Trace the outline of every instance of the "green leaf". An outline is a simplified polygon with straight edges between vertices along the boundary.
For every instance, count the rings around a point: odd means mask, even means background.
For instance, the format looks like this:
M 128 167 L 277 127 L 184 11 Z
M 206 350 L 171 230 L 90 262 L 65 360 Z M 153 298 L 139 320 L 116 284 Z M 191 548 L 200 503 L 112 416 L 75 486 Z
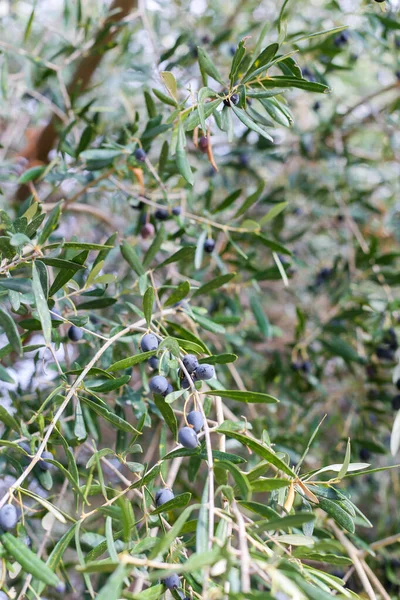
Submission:
M 246 52 L 245 43 L 245 38 L 239 42 L 236 50 L 232 60 L 232 63 L 230 72 L 229 77 L 231 85 L 232 86 L 234 85 L 244 57 Z
M 31 181 L 33 181 L 39 179 L 43 174 L 46 170 L 47 166 L 36 166 L 31 168 L 26 171 L 20 176 L 18 180 L 18 184 L 25 184 Z
M 193 186 L 194 181 L 194 177 L 188 160 L 187 155 L 185 148 L 186 141 L 185 140 L 185 136 L 182 124 L 180 121 L 178 128 L 177 142 L 175 158 L 178 171 L 187 182 L 188 183 Z
M 167 71 L 164 71 L 160 74 L 165 86 L 173 99 L 177 102 L 178 101 L 177 90 L 177 85 L 175 77 L 172 73 Z
M 296 514 L 270 520 L 267 523 L 263 524 L 263 527 L 266 531 L 279 530 L 291 528 L 297 528 L 301 527 L 305 523 L 315 522 L 316 516 L 312 513 L 299 513 Z
M 281 489 L 290 485 L 290 480 L 286 479 L 272 478 L 265 478 L 263 479 L 261 478 L 251 484 L 251 488 L 255 493 L 262 492 L 269 492 L 277 489 Z
M 337 336 L 332 336 L 328 339 L 320 339 L 325 349 L 335 356 L 340 356 L 347 363 L 355 362 L 361 364 L 365 363 L 364 357 L 360 356 L 354 348 L 344 340 Z
M 123 154 L 123 150 L 121 149 L 98 148 L 96 149 L 92 149 L 86 150 L 80 154 L 81 158 L 87 161 L 106 160 L 111 160 Z
M 76 271 L 75 267 L 74 269 L 62 270 L 58 273 L 51 286 L 49 292 L 49 296 L 51 297 L 73 277 Z M 83 265 L 88 257 L 88 251 L 84 251 L 74 258 L 73 262 L 79 265 Z
M 0 307 L 0 325 L 3 329 L 8 339 L 13 350 L 18 353 L 19 356 L 22 356 L 22 345 L 20 337 L 17 328 L 16 324 L 7 312 Z
M 286 106 L 275 98 L 271 98 L 267 99 L 259 99 L 262 105 L 270 117 L 274 120 L 281 125 L 285 127 L 291 127 L 294 121 L 292 114 Z
M 161 263 L 155 267 L 156 269 L 161 268 L 169 264 L 183 260 L 186 262 L 191 262 L 195 253 L 195 246 L 186 246 L 181 248 L 171 256 Z
M 154 401 L 158 409 L 161 413 L 173 436 L 174 440 L 177 440 L 178 424 L 177 419 L 173 410 L 169 404 L 165 400 L 161 395 L 154 394 Z
M 121 253 L 123 257 L 126 261 L 136 273 L 140 276 L 145 274 L 145 270 L 141 261 L 137 255 L 135 249 L 131 246 L 125 241 L 124 241 L 120 247 Z
M 37 267 L 34 261 L 32 264 L 32 284 L 36 306 L 41 324 L 46 345 L 50 345 L 51 341 L 51 331 L 52 327 L 51 318 L 49 310 L 37 268 Z
M 74 536 L 75 530 L 76 525 L 75 524 L 67 531 L 66 531 L 56 544 L 50 554 L 45 564 L 53 571 L 55 571 L 59 565 L 61 561 L 63 556 L 67 549 L 71 541 Z M 39 595 L 43 592 L 45 585 L 43 582 L 33 583 L 33 587 L 38 595 Z
M 52 243 L 45 246 L 45 249 L 53 249 L 62 246 L 63 249 L 86 250 L 97 250 L 102 252 L 107 250 L 111 250 L 113 247 L 112 245 L 100 244 L 81 242 L 65 242 L 62 244 L 59 242 L 55 243 Z
M 132 600 L 159 600 L 162 596 L 165 590 L 165 586 L 162 584 L 159 584 L 152 586 L 143 591 L 136 594 L 132 594 L 132 595 L 128 597 Z
M 234 362 L 237 360 L 238 356 L 234 354 L 226 353 L 224 354 L 216 355 L 212 355 L 204 357 L 199 360 L 199 363 L 211 364 L 215 365 L 216 364 L 226 364 Z
M 10 376 L 7 370 L 1 365 L 0 366 L 0 380 L 5 382 L 13 384 L 15 383 L 14 379 Z
M 179 508 L 185 507 L 189 504 L 192 494 L 188 492 L 176 496 L 171 500 L 165 503 L 150 513 L 153 515 L 160 514 L 166 512 Z
M 132 425 L 114 413 L 110 412 L 105 406 L 88 399 L 88 398 L 81 396 L 80 399 L 81 401 L 97 414 L 101 416 L 117 428 L 128 433 L 139 433 Z
M 125 577 L 126 577 L 131 569 L 132 568 L 127 565 L 120 564 L 112 575 L 108 579 L 106 583 L 100 590 L 96 597 L 96 600 L 118 600 L 121 596 L 123 586 Z
M 253 62 L 247 71 L 245 76 L 240 82 L 245 83 L 255 76 L 254 73 L 256 71 L 268 64 L 272 60 L 276 54 L 279 48 L 279 44 L 273 43 L 264 49 L 257 57 Z
M 13 278 L 4 279 L 0 280 L 0 289 L 4 289 L 11 290 L 24 294 L 30 293 L 32 290 L 32 282 L 30 279 L 13 277 Z
M 281 202 L 276 204 L 268 211 L 268 212 L 259 222 L 261 226 L 268 222 L 272 220 L 277 216 L 286 208 L 289 203 L 287 202 Z
M 201 501 L 201 507 L 199 512 L 197 525 L 196 530 L 196 553 L 201 553 L 209 551 L 208 538 L 209 508 L 209 480 L 207 479 L 205 484 L 203 490 Z
M 290 256 L 292 255 L 291 251 L 284 246 L 272 240 L 270 240 L 261 235 L 257 234 L 257 239 L 264 245 L 274 251 L 280 253 L 285 254 Z
M 235 201 L 238 197 L 239 198 L 242 192 L 242 189 L 237 189 L 230 194 L 214 209 L 213 214 L 223 211 L 230 207 Z
M 61 203 L 58 203 L 52 210 L 50 213 L 38 238 L 38 244 L 42 246 L 57 226 L 61 215 Z
M 148 268 L 160 249 L 166 238 L 166 233 L 163 224 L 158 231 L 151 245 L 147 251 L 144 257 L 143 262 L 143 266 L 146 270 Z
M 98 309 L 107 307 L 112 305 L 117 302 L 117 298 L 107 297 L 102 297 L 97 299 L 81 303 L 76 306 L 77 310 L 81 310 Z
M 15 537 L 11 534 L 7 532 L 0 536 L 0 540 L 6 550 L 21 566 L 24 571 L 32 575 L 44 583 L 51 586 L 57 586 L 60 582 L 60 581 L 56 574 L 50 569 L 48 565 L 41 560 L 35 553 L 31 551 L 21 539 Z
M 150 286 L 146 291 L 143 297 L 143 310 L 147 324 L 150 326 L 151 324 L 153 307 L 155 295 L 153 287 Z
M 251 290 L 250 305 L 260 332 L 268 339 L 272 338 L 271 337 L 271 328 L 270 323 L 268 319 L 263 310 L 262 305 L 258 298 L 254 293 L 254 290 Z
M 135 365 L 145 361 L 156 354 L 157 350 L 153 350 L 155 351 L 150 351 L 137 354 L 120 360 L 110 365 L 107 369 L 108 372 L 111 372 L 128 368 Z
M 236 440 L 246 446 L 256 454 L 275 466 L 283 472 L 292 477 L 297 478 L 297 476 L 294 471 L 275 454 L 259 442 L 248 436 L 228 429 L 220 425 L 216 431 L 220 433 Z M 213 392 L 213 395 L 220 395 L 220 392 Z
M 176 100 L 168 96 L 159 90 L 155 88 L 151 88 L 154 94 L 159 100 L 165 104 L 176 107 L 178 106 L 178 104 Z
M 243 203 L 234 216 L 235 219 L 244 214 L 257 202 L 265 186 L 264 182 L 262 180 L 254 193 L 247 197 Z
M 224 81 L 218 72 L 215 66 L 215 63 L 210 57 L 204 49 L 197 47 L 198 55 L 198 60 L 200 68 L 202 74 L 203 82 L 206 87 L 207 83 L 207 79 L 206 75 L 208 75 L 223 85 L 224 85 Z
M 172 306 L 187 296 L 190 292 L 190 285 L 189 281 L 182 281 L 177 287 L 170 295 L 164 303 L 164 306 L 167 307 Z
M 268 519 L 272 519 L 279 518 L 279 514 L 274 510 L 268 506 L 264 504 L 251 501 L 239 501 L 239 504 L 244 508 L 252 512 Z
M 87 383 L 86 385 L 87 389 L 97 393 L 107 393 L 114 390 L 119 388 L 128 383 L 131 378 L 131 375 L 125 375 L 121 377 L 114 379 L 109 379 L 106 381 L 99 384 L 94 384 Z
M 181 514 L 177 519 L 171 529 L 164 535 L 160 539 L 157 545 L 153 549 L 150 555 L 150 560 L 158 556 L 163 554 L 170 549 L 171 545 L 175 539 L 179 534 L 181 530 L 187 521 L 191 513 L 195 510 L 199 508 L 198 503 L 193 505 L 187 506 Z
M 20 431 L 21 428 L 19 422 L 8 412 L 4 406 L 0 405 L 0 420 L 5 426 L 10 428 L 11 430 L 16 432 Z
M 198 95 L 198 111 L 200 123 L 202 129 L 204 134 L 206 133 L 207 129 L 205 119 L 204 104 L 204 100 L 210 97 L 215 97 L 216 93 L 215 91 L 207 87 L 204 87 L 199 90 Z
M 347 444 L 344 462 L 337 476 L 337 479 L 342 479 L 346 474 L 349 468 L 351 456 L 351 446 L 350 439 L 349 437 Z
M 273 138 L 260 126 L 252 120 L 250 116 L 242 109 L 232 104 L 231 103 L 231 108 L 235 114 L 239 119 L 247 128 L 252 130 L 259 134 L 266 139 L 273 142 Z
M 47 265 L 62 269 L 68 269 L 74 272 L 87 268 L 84 266 L 79 264 L 72 261 L 64 260 L 65 259 L 46 257 L 42 257 L 39 261 Z
M 237 466 L 231 462 L 222 460 L 219 460 L 215 466 L 224 468 L 229 471 L 233 478 L 238 488 L 243 499 L 246 500 L 251 496 L 251 487 L 249 482 L 245 474 L 241 472 Z
M 236 390 L 208 390 L 205 392 L 200 392 L 212 396 L 218 396 L 222 398 L 230 398 L 230 399 L 245 403 L 251 403 L 270 404 L 277 403 L 280 401 L 272 396 L 264 393 L 248 391 Z
M 233 279 L 236 275 L 236 273 L 230 273 L 223 275 L 219 276 L 213 279 L 202 286 L 195 291 L 192 296 L 193 298 L 202 294 L 206 294 L 219 288 L 225 284 Z
M 337 523 L 339 525 L 351 533 L 354 533 L 355 531 L 354 521 L 346 511 L 336 502 L 327 498 L 323 498 L 319 497 L 319 507 L 332 517 Z
M 200 117 L 199 112 L 196 107 L 190 114 L 184 123 L 184 127 L 186 131 L 191 131 L 200 124 Z M 204 104 L 204 119 L 208 118 L 219 106 L 222 101 L 219 97 L 218 99 L 212 101 Z
M 321 83 L 313 82 L 303 79 L 292 77 L 280 76 L 276 76 L 265 79 L 259 81 L 260 85 L 267 89 L 274 88 L 297 88 L 312 92 L 321 93 L 327 93 L 330 91 L 328 86 Z

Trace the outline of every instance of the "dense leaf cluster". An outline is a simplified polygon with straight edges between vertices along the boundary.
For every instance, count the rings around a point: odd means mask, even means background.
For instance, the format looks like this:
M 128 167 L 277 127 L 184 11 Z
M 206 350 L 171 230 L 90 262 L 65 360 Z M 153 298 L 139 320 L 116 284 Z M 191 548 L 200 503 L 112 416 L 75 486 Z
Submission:
M 18 1 L 2 18 L 8 30 L 2 43 L 2 189 L 0 221 L 1 440 L 0 553 L 2 560 L 0 586 L 5 598 L 83 598 L 145 600 L 164 598 L 251 600 L 256 599 L 400 598 L 399 553 L 398 456 L 400 444 L 399 280 L 398 191 L 399 138 L 398 17 L 393 2 L 311 3 L 240 2 L 238 6 L 191 6 L 187 14 L 179 2 L 140 3 L 118 0 L 111 7 L 65 0 L 63 8 L 32 2 L 29 16 Z M 56 23 L 63 36 L 50 35 Z

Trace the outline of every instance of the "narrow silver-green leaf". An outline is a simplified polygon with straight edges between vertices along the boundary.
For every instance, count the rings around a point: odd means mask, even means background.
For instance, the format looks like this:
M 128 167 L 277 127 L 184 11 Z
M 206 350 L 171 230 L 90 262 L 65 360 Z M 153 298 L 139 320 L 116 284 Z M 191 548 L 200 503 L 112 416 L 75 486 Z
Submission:
M 46 345 L 50 345 L 51 341 L 51 332 L 52 326 L 50 313 L 40 277 L 35 262 L 32 265 L 32 285 L 35 298 L 36 306 L 41 324 Z
M 7 312 L 0 307 L 0 326 L 3 328 L 13 350 L 19 354 L 19 356 L 22 356 L 22 345 L 20 337 L 15 322 Z
M 143 297 L 143 310 L 147 324 L 150 326 L 152 317 L 153 305 L 155 296 L 154 289 L 151 285 L 146 291 Z

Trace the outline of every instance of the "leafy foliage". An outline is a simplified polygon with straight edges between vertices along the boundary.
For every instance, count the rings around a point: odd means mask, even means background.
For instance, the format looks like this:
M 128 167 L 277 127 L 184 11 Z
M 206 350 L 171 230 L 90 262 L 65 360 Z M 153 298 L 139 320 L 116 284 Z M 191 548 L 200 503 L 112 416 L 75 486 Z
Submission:
M 4 160 L 0 247 L 0 315 L 3 400 L 0 405 L 2 493 L 0 500 L 0 550 L 3 561 L 1 584 L 9 597 L 58 597 L 66 591 L 83 598 L 146 600 L 171 597 L 250 599 L 400 598 L 397 473 L 400 436 L 397 264 L 400 254 L 397 222 L 399 73 L 394 51 L 399 45 L 397 14 L 389 2 L 363 2 L 350 10 L 333 1 L 296 8 L 296 2 L 239 3 L 230 16 L 219 3 L 185 13 L 180 3 L 155 3 L 151 6 L 116 0 L 112 8 L 89 2 L 45 7 L 63 35 L 49 39 L 44 7 L 34 1 L 29 16 L 19 5 L 3 17 L 8 26 L 2 48 L 3 121 L 9 123 L 1 142 Z M 22 515 L 16 528 L 5 519 L 5 503 L 18 507 Z M 199 411 L 205 428 L 188 432 L 187 413 Z M 18 141 L 29 124 L 35 126 L 22 150 Z M 140 343 L 146 332 L 156 336 L 151 350 Z M 157 502 L 157 490 L 169 489 L 166 503 Z M 186 368 L 183 357 L 195 354 L 195 366 Z

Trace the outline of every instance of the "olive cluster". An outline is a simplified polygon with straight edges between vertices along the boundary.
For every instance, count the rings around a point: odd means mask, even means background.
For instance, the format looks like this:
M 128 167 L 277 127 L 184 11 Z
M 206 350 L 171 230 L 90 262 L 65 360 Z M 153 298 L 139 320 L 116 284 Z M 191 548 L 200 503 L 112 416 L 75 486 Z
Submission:
M 197 357 L 192 354 L 188 354 L 183 357 L 182 361 L 186 374 L 181 368 L 179 371 L 180 384 L 183 389 L 187 389 L 193 385 L 195 381 L 208 380 L 215 376 L 215 371 L 213 366 L 208 364 L 199 364 Z M 198 435 L 201 431 L 204 425 L 203 415 L 200 411 L 194 410 L 189 412 L 186 419 L 188 425 L 181 428 L 178 433 L 178 440 L 181 445 L 186 448 L 193 449 L 198 446 Z M 164 376 L 156 375 L 150 379 L 149 385 L 151 392 L 165 396 L 173 391 L 173 387 Z M 189 600 L 188 598 L 180 588 L 180 578 L 176 573 L 168 576 L 162 581 L 166 588 L 170 590 L 175 590 L 183 600 Z M 155 351 L 159 346 L 159 340 L 155 334 L 151 333 L 147 333 L 142 338 L 140 342 L 140 347 L 143 352 Z M 157 490 L 155 497 L 155 503 L 158 508 L 174 499 L 174 493 L 170 488 L 167 487 Z M 157 370 L 159 366 L 159 359 L 154 356 L 149 359 L 149 365 L 153 370 Z
M 188 354 L 183 357 L 182 361 L 185 373 L 181 368 L 178 373 L 181 387 L 183 389 L 187 389 L 193 386 L 196 381 L 200 381 L 212 379 L 215 375 L 215 370 L 213 366 L 209 364 L 200 364 L 196 356 L 192 354 Z M 184 448 L 193 449 L 198 446 L 198 439 L 197 435 L 203 427 L 204 423 L 203 416 L 201 412 L 194 410 L 187 415 L 187 421 L 188 425 L 180 429 L 178 433 L 178 441 Z M 149 388 L 154 394 L 158 394 L 164 397 L 174 391 L 173 387 L 164 375 L 154 375 L 149 382 Z M 143 352 L 156 351 L 159 346 L 159 340 L 155 334 L 151 333 L 147 333 L 142 338 L 140 342 L 140 347 Z M 159 365 L 159 359 L 154 356 L 149 359 L 149 366 L 154 370 L 158 369 Z

